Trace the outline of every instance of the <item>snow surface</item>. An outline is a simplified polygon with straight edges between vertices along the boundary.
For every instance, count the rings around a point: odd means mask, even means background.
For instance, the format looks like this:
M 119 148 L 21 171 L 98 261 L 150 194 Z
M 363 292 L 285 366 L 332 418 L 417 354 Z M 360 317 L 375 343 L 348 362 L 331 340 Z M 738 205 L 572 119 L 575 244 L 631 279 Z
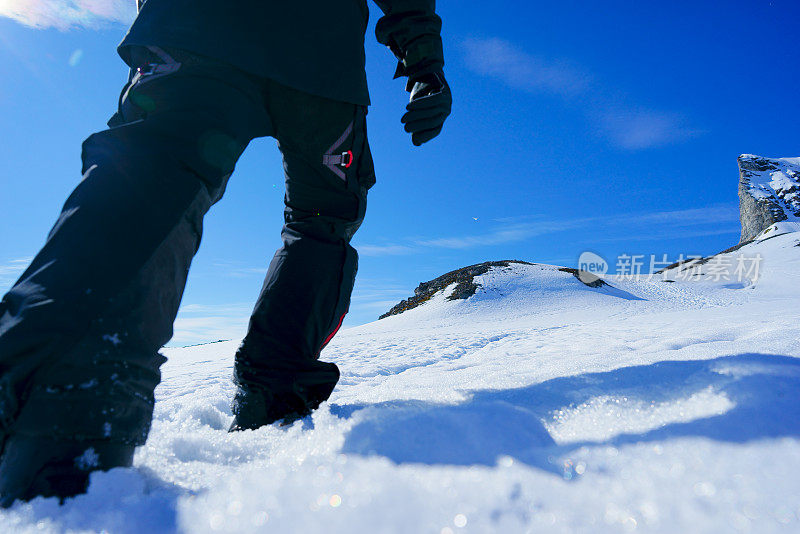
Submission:
M 478 278 L 482 288 L 469 300 L 446 301 L 449 288 L 414 310 L 340 333 L 322 355 L 340 366 L 343 378 L 330 400 L 311 417 L 294 425 L 230 434 L 231 364 L 237 341 L 167 350 L 152 433 L 146 446 L 137 451 L 134 468 L 93 474 L 89 493 L 60 505 L 53 499 L 40 499 L 0 512 L 0 532 L 386 532 L 390 533 L 555 532 L 800 532 L 800 246 L 800 232 L 774 235 L 707 262 L 690 262 L 651 278 L 605 277 L 613 285 L 590 289 L 571 275 L 546 265 L 499 267 Z M 736 281 L 719 277 L 718 259 L 733 265 L 740 256 L 763 258 L 758 275 Z
M 794 214 L 800 213 L 800 164 L 800 158 L 768 159 L 778 169 L 766 171 L 749 171 L 748 176 L 749 181 L 748 190 L 753 197 L 760 200 L 773 199 L 781 205 L 785 214 L 790 221 L 800 221 L 800 217 Z M 761 160 L 766 158 L 744 154 L 740 158 Z

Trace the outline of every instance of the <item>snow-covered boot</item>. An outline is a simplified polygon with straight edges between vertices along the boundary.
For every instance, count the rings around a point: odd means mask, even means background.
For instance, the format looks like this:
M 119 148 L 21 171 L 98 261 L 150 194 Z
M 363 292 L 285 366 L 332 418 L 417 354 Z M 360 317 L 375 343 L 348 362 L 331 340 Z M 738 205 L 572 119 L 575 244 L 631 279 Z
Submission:
M 287 425 L 310 414 L 311 410 L 301 402 L 297 402 L 292 406 L 284 402 L 276 402 L 274 396 L 267 391 L 260 388 L 250 387 L 239 385 L 233 404 L 234 420 L 229 430 L 231 432 L 246 430 L 253 430 L 280 421 L 282 425 Z
M 0 506 L 6 508 L 11 506 L 17 499 L 25 501 L 38 497 L 59 497 L 63 504 L 63 499 L 87 492 L 90 472 L 100 470 L 104 471 L 117 467 L 131 467 L 135 446 L 127 444 L 107 441 L 67 441 L 48 438 L 13 435 L 7 438 L 0 462 Z

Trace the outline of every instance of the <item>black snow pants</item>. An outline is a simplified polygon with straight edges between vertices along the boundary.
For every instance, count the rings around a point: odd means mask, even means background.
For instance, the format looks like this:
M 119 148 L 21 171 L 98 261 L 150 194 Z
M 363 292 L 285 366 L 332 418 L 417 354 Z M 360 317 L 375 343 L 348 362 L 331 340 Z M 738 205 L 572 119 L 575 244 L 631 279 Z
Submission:
M 339 376 L 335 364 L 317 361 L 322 348 L 336 332 L 347 310 L 357 267 L 357 253 L 348 243 L 364 218 L 368 189 L 375 180 L 366 134 L 366 107 L 312 96 L 224 64 L 180 51 L 150 47 L 136 50 L 138 69 L 125 89 L 107 130 L 91 135 L 82 146 L 83 179 L 66 202 L 42 249 L 0 303 L 0 433 L 74 439 L 103 439 L 142 445 L 149 431 L 162 357 L 158 350 L 169 341 L 191 261 L 200 244 L 203 216 L 222 195 L 237 160 L 252 138 L 275 136 L 283 155 L 286 179 L 285 222 L 282 232 L 283 245 L 273 259 L 244 340 L 236 356 L 235 379 L 254 390 L 270 392 L 270 401 L 313 408 L 329 396 Z

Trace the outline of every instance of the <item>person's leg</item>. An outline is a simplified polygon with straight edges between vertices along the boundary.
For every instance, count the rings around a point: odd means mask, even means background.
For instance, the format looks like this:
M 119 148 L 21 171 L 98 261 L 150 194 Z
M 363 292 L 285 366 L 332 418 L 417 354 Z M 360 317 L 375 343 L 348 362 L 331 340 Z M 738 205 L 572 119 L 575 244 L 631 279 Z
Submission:
M 130 449 L 145 442 L 152 414 L 154 389 L 160 378 L 160 347 L 169 340 L 192 257 L 199 246 L 203 215 L 222 194 L 238 157 L 252 138 L 272 133 L 261 97 L 263 83 L 233 68 L 184 54 L 175 60 L 161 50 L 153 48 L 152 57 L 142 61 L 144 72 L 133 79 L 108 130 L 90 136 L 83 145 L 83 179 L 66 203 L 42 250 L 0 303 L 0 439 L 5 442 L 0 470 L 0 491 L 4 502 L 44 491 L 59 494 L 59 488 L 44 489 L 46 482 L 30 480 L 37 466 L 20 469 L 20 462 L 50 462 L 60 442 L 71 452 L 87 449 L 79 444 L 91 443 L 96 453 L 111 443 L 124 444 Z M 107 464 L 93 467 L 108 468 L 121 461 L 119 454 L 109 454 Z
M 268 107 L 283 156 L 286 177 L 285 222 L 282 232 L 283 245 L 271 262 L 264 285 L 250 320 L 249 329 L 236 355 L 235 378 L 238 389 L 233 405 L 235 417 L 231 430 L 253 429 L 280 420 L 287 422 L 306 415 L 329 397 L 340 375 L 336 364 L 318 361 L 320 352 L 340 327 L 348 308 L 357 268 L 357 253 L 349 243 L 365 216 L 367 189 L 374 184 L 374 172 L 366 134 L 366 108 L 310 95 L 275 84 L 269 84 L 267 97 Z

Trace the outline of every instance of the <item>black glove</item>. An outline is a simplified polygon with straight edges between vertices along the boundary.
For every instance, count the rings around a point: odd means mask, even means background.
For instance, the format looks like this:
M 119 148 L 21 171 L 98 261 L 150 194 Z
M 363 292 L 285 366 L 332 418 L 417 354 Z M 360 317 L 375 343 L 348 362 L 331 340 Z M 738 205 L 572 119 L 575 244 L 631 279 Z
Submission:
M 401 119 L 406 131 L 412 134 L 412 141 L 415 146 L 419 146 L 433 139 L 441 132 L 444 122 L 451 112 L 452 102 L 451 92 L 442 71 L 436 71 L 409 78 L 406 88 L 410 93 L 410 102 L 406 107 L 407 111 Z

